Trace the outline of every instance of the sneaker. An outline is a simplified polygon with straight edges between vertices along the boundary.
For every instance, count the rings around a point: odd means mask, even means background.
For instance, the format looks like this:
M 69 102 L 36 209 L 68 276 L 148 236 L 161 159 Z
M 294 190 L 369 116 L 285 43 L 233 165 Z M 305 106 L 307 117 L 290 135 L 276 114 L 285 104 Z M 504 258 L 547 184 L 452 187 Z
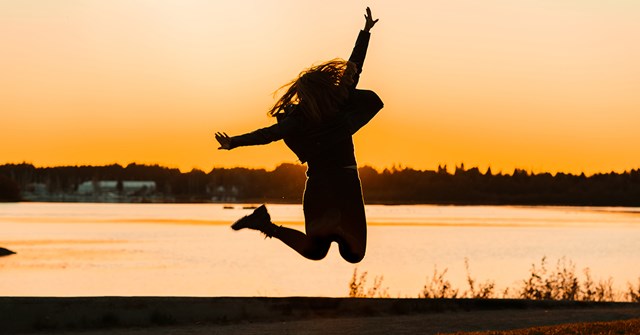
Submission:
M 254 212 L 248 215 L 241 218 L 232 224 L 231 227 L 234 230 L 239 230 L 245 228 L 247 228 L 261 231 L 262 232 L 269 237 L 272 235 L 272 226 L 276 226 L 271 223 L 270 216 L 264 204 L 254 210 Z

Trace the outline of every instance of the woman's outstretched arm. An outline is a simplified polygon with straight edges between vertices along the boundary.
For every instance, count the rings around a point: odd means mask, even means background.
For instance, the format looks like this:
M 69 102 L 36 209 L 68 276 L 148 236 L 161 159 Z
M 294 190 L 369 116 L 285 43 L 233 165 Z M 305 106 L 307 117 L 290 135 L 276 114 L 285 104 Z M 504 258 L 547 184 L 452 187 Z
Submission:
M 258 129 L 252 132 L 236 136 L 230 136 L 223 132 L 215 132 L 215 138 L 221 146 L 217 149 L 224 150 L 230 150 L 242 146 L 262 145 L 283 139 L 287 135 L 294 133 L 300 129 L 300 126 L 297 118 L 293 117 L 289 117 L 271 126 Z

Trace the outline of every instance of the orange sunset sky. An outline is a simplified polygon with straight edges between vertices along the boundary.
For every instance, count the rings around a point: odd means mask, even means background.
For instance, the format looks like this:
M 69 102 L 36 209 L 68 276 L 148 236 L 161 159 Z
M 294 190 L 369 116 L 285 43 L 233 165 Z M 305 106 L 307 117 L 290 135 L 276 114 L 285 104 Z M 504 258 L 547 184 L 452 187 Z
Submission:
M 363 27 L 366 5 L 380 21 L 374 28 L 360 87 L 376 90 L 386 104 L 380 114 L 354 137 L 358 162 L 382 168 L 398 164 L 419 169 L 434 169 L 440 164 L 474 166 L 510 173 L 515 168 L 548 172 L 596 173 L 640 168 L 640 0 L 473 0 L 365 1 L 159 0 L 55 0 L 0 0 L 0 164 L 26 162 L 39 166 L 152 163 L 183 169 L 239 166 L 272 168 L 281 163 L 297 160 L 282 143 L 219 152 L 212 133 L 222 130 L 234 135 L 272 124 L 265 112 L 274 101 L 272 92 L 312 64 L 337 57 L 348 58 L 359 29 Z

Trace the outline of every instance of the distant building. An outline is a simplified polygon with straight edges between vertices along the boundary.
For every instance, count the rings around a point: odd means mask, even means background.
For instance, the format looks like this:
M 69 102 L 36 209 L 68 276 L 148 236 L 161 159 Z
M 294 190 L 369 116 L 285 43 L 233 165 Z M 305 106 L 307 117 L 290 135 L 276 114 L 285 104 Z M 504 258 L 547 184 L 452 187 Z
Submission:
M 226 202 L 233 202 L 237 201 L 237 199 L 239 192 L 238 188 L 235 186 L 225 188 L 224 186 L 220 185 L 216 186 L 210 185 L 207 188 L 208 193 L 212 194 L 211 200 L 215 201 Z
M 48 194 L 47 185 L 43 183 L 29 183 L 26 188 L 26 192 L 30 193 L 34 195 L 44 195 Z
M 118 181 L 88 181 L 82 183 L 78 186 L 77 193 L 83 195 L 90 195 L 104 193 L 120 193 L 127 195 L 140 194 L 140 195 L 152 193 L 156 190 L 156 183 L 153 181 L 122 181 L 120 187 Z

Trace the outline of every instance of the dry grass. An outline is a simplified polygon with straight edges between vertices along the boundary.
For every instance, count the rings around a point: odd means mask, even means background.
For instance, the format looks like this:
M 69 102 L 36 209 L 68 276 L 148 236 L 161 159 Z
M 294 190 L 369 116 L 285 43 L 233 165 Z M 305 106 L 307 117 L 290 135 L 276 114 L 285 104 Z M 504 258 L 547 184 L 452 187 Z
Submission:
M 605 322 L 585 323 L 570 324 L 555 326 L 536 327 L 532 328 L 506 331 L 467 332 L 462 332 L 452 333 L 448 335 L 526 335 L 597 335 L 640 334 L 640 319 Z
M 375 276 L 373 285 L 369 289 L 365 288 L 367 280 L 367 272 L 364 272 L 358 277 L 357 268 L 354 271 L 352 278 L 349 284 L 349 297 L 354 298 L 391 298 L 388 292 L 388 288 L 383 288 L 381 287 L 383 279 L 383 276 Z

